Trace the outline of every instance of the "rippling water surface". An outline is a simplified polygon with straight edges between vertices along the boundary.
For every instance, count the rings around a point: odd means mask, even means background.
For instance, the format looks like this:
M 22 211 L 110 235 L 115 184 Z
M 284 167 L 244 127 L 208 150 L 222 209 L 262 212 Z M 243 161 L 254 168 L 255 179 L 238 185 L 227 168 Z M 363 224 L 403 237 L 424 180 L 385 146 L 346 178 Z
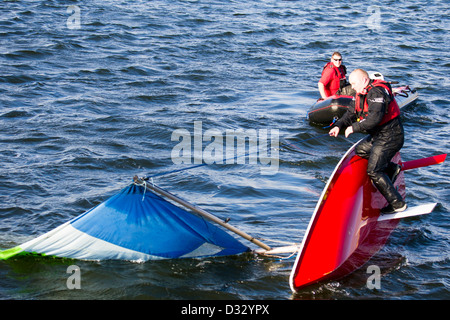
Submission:
M 203 130 L 252 129 L 279 130 L 281 137 L 295 144 L 298 148 L 280 147 L 278 174 L 264 176 L 256 165 L 212 165 L 157 178 L 155 183 L 219 216 L 230 217 L 234 225 L 255 236 L 289 242 L 300 242 L 317 200 L 334 167 L 351 144 L 362 137 L 305 139 L 327 133 L 323 129 L 310 126 L 305 118 L 308 109 L 318 97 L 317 83 L 321 70 L 333 51 L 341 51 L 349 71 L 359 67 L 382 72 L 386 78 L 418 88 L 419 100 L 402 111 L 407 137 L 402 159 L 409 160 L 448 152 L 448 118 L 450 51 L 448 2 L 444 1 L 381 1 L 378 6 L 367 6 L 361 2 L 271 1 L 166 1 L 3 1 L 0 7 L 0 145 L 0 248 L 6 249 L 42 234 L 98 204 L 131 182 L 133 175 L 144 176 L 181 168 L 171 160 L 171 152 L 176 143 L 170 139 L 175 129 L 194 130 L 194 121 L 201 121 Z M 287 281 L 294 260 L 259 259 L 251 255 L 196 260 L 162 261 L 139 264 L 126 262 L 92 262 L 23 258 L 0 262 L 0 299 L 418 299 L 450 299 L 449 260 L 450 234 L 448 164 L 406 172 L 407 200 L 411 206 L 433 201 L 440 203 L 431 215 L 402 221 L 384 249 L 371 260 L 382 269 L 381 290 L 368 289 L 366 283 L 368 276 L 364 268 L 343 279 L 314 286 L 292 295 Z M 82 290 L 68 290 L 66 268 L 75 263 L 82 269 Z

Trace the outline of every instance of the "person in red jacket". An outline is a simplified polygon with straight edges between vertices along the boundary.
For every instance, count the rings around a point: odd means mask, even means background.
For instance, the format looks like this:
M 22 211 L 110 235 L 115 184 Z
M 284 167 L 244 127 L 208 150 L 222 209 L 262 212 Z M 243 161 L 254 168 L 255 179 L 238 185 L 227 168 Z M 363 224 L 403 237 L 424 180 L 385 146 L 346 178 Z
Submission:
M 389 83 L 379 80 L 371 80 L 365 70 L 357 69 L 350 74 L 350 83 L 357 94 L 354 108 L 348 109 L 346 113 L 337 121 L 329 132 L 330 136 L 336 137 L 344 127 L 346 137 L 353 133 L 364 132 L 369 134 L 366 138 L 362 139 L 355 148 L 356 154 L 368 160 L 367 173 L 373 183 L 388 202 L 388 206 L 381 209 L 381 214 L 390 214 L 406 210 L 407 205 L 393 184 L 402 167 L 390 161 L 402 147 L 404 143 L 404 131 L 400 116 L 400 109 L 394 97 Z
M 322 73 L 321 78 L 318 83 L 319 91 L 323 100 L 330 96 L 335 95 L 338 90 L 343 87 L 347 84 L 346 77 L 346 67 L 342 63 L 342 55 L 338 52 L 334 52 L 332 56 L 330 61 L 324 67 Z

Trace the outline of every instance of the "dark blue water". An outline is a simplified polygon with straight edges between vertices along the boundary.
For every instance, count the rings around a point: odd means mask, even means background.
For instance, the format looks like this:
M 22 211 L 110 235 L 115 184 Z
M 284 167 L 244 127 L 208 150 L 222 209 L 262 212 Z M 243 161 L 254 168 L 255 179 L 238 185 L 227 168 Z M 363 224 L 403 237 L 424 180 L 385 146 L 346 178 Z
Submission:
M 98 204 L 130 183 L 134 175 L 145 176 L 186 166 L 173 164 L 170 153 L 177 143 L 170 138 L 176 129 L 194 130 L 194 121 L 201 121 L 203 130 L 214 129 L 223 132 L 227 129 L 279 130 L 280 135 L 302 150 L 280 146 L 278 174 L 262 175 L 258 164 L 211 165 L 157 178 L 154 182 L 217 215 L 232 218 L 230 223 L 257 237 L 290 242 L 300 242 L 321 192 L 339 159 L 352 144 L 362 137 L 307 139 L 327 132 L 306 123 L 306 112 L 319 96 L 317 85 L 321 70 L 333 51 L 340 51 L 349 71 L 359 67 L 382 72 L 387 79 L 415 87 L 419 92 L 419 100 L 403 110 L 406 139 L 402 159 L 409 160 L 448 152 L 450 131 L 448 114 L 450 61 L 449 10 L 447 1 L 382 1 L 369 7 L 363 2 L 255 1 L 103 1 L 3 1 L 0 6 L 0 164 L 0 249 L 10 248 L 46 232 Z M 427 202 L 439 202 L 433 214 L 401 221 L 386 247 L 369 262 L 382 268 L 381 289 L 369 289 L 366 284 L 369 276 L 364 268 L 341 280 L 320 284 L 293 295 L 287 281 L 295 259 L 278 260 L 258 258 L 252 255 L 207 259 L 138 263 L 105 261 L 97 262 L 27 258 L 0 262 L 0 299 L 412 299 L 450 299 L 450 270 L 449 165 L 445 164 L 406 172 L 407 201 L 412 206 Z M 81 270 L 81 289 L 69 290 L 66 285 L 68 265 L 77 264 Z

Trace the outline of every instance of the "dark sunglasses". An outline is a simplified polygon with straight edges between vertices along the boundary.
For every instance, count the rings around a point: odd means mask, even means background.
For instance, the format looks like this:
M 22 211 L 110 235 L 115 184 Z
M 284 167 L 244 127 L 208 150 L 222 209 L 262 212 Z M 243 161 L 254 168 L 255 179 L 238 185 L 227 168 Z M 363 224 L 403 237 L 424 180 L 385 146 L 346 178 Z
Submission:
M 333 58 L 334 61 L 342 61 L 342 57 L 341 59 L 335 59 Z

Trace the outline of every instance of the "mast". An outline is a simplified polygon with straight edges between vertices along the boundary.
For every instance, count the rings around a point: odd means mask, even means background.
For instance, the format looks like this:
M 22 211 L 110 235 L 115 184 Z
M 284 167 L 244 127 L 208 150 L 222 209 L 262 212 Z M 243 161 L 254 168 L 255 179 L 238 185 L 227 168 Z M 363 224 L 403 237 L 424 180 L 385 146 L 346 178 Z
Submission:
M 133 180 L 135 184 L 143 186 L 148 189 L 166 197 L 189 209 L 203 217 L 204 217 L 211 221 L 216 223 L 249 241 L 258 246 L 268 251 L 272 249 L 272 248 L 244 232 L 234 227 L 223 221 L 217 217 L 206 211 L 174 195 L 169 192 L 162 189 L 153 184 L 148 183 L 141 179 L 136 176 L 134 176 Z

